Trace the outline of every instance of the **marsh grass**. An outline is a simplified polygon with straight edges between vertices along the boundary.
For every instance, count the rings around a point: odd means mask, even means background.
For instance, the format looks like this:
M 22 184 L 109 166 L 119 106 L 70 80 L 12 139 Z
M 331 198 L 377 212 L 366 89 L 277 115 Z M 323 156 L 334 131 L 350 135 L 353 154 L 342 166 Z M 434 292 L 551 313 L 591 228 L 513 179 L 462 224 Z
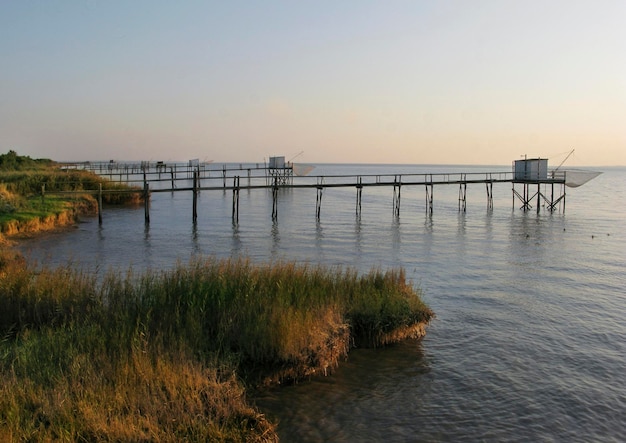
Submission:
M 37 269 L 5 257 L 0 273 L 0 370 L 3 381 L 0 394 L 0 439 L 107 440 L 275 441 L 274 425 L 246 403 L 244 385 L 254 386 L 287 381 L 332 371 L 354 345 L 376 346 L 422 334 L 424 326 L 433 315 L 400 270 L 374 270 L 363 276 L 350 269 L 282 263 L 255 265 L 244 259 L 220 260 L 196 260 L 169 271 L 92 276 L 68 266 L 55 269 Z
M 102 186 L 103 204 L 137 204 L 141 202 L 141 194 L 134 188 L 118 183 L 114 183 L 91 172 L 78 170 L 63 170 L 51 166 L 30 170 L 0 170 L 0 233 L 11 236 L 20 233 L 35 233 L 40 231 L 53 229 L 75 223 L 80 215 L 93 215 L 97 213 L 97 203 L 94 193 Z M 57 194 L 60 192 L 71 192 L 71 194 Z

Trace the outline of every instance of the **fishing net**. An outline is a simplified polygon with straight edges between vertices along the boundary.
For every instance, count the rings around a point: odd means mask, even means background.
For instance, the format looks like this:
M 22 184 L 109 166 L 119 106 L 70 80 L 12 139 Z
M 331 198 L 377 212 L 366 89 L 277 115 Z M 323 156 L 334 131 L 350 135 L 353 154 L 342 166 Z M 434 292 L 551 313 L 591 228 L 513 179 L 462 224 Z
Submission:
M 295 175 L 298 176 L 305 176 L 311 172 L 315 167 L 315 166 L 303 164 L 293 164 L 293 170 Z
M 566 173 L 565 174 L 565 185 L 569 187 L 575 188 L 583 185 L 589 181 L 593 179 L 603 172 L 590 171 L 578 170 L 567 170 L 562 172 Z

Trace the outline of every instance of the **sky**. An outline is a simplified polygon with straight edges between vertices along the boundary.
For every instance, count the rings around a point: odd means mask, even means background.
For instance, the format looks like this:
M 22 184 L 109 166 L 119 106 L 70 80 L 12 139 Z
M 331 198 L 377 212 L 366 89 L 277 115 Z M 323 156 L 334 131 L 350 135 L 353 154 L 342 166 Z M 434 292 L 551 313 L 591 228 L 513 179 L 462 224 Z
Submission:
M 340 1 L 304 1 L 38 0 L 0 0 L 0 154 L 14 149 L 18 154 L 61 161 L 108 160 L 259 162 L 275 154 L 302 163 L 461 164 L 505 165 L 525 156 L 549 158 L 550 166 L 567 158 L 574 166 L 626 165 L 626 0 L 606 0 Z

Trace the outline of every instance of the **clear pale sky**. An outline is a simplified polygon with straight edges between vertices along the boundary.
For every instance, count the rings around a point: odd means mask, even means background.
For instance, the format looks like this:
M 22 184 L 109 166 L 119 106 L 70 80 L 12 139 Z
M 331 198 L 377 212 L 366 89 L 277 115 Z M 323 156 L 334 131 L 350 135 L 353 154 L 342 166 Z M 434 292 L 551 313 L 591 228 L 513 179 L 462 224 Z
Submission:
M 0 4 L 0 153 L 13 149 L 22 155 L 59 160 L 199 160 L 259 162 L 271 155 L 283 155 L 301 162 L 507 164 L 526 155 L 553 159 L 551 166 L 575 148 L 574 161 L 582 165 L 626 165 L 626 0 L 464 1 L 278 1 L 43 0 L 2 0 Z

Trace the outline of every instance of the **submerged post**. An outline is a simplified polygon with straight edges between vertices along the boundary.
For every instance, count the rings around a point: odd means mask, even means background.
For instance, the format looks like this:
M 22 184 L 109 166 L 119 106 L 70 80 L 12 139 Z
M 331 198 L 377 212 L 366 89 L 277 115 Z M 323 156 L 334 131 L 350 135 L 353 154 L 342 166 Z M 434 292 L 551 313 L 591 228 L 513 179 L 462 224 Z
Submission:
M 276 220 L 277 218 L 277 207 L 278 185 L 278 179 L 279 178 L 275 177 L 274 178 L 272 189 L 272 220 Z
M 401 186 L 401 176 L 394 176 L 393 193 L 393 213 L 395 217 L 399 217 L 400 213 L 400 208 Z
M 430 183 L 427 183 L 425 187 L 426 189 L 426 213 L 432 215 L 433 211 L 433 196 L 434 190 L 432 180 L 432 174 L 430 177 Z
M 233 179 L 233 193 L 232 212 L 232 216 L 233 222 L 238 223 L 239 203 L 239 187 L 240 177 L 236 175 Z
M 192 191 L 193 195 L 192 216 L 192 221 L 195 223 L 197 220 L 197 196 L 198 192 L 197 188 L 198 186 L 198 182 L 197 171 L 193 170 L 193 186 Z
M 149 186 L 148 182 L 147 182 L 144 177 L 144 193 L 143 191 L 144 200 L 145 220 L 145 224 L 149 224 L 150 222 L 149 207 Z M 144 176 L 145 178 L 145 173 Z
M 466 200 L 467 186 L 466 175 L 462 174 L 461 177 L 461 182 L 459 185 L 459 199 L 458 206 L 459 212 L 462 210 L 465 214 L 466 210 Z
M 321 207 L 322 196 L 323 191 L 323 187 L 319 185 L 315 188 L 317 189 L 316 206 L 316 220 L 320 221 Z
M 356 216 L 359 217 L 361 216 L 361 211 L 362 191 L 363 186 L 362 183 L 362 178 L 358 176 L 357 182 L 356 189 L 357 187 L 356 206 Z
M 537 187 L 538 185 L 537 196 L 537 214 L 539 214 L 540 210 L 541 203 L 540 199 L 541 197 L 540 186 L 541 186 L 538 182 Z
M 102 183 L 99 183 L 98 200 L 97 198 L 98 208 L 98 217 L 99 225 L 102 225 L 102 205 L 103 207 L 102 198 Z

